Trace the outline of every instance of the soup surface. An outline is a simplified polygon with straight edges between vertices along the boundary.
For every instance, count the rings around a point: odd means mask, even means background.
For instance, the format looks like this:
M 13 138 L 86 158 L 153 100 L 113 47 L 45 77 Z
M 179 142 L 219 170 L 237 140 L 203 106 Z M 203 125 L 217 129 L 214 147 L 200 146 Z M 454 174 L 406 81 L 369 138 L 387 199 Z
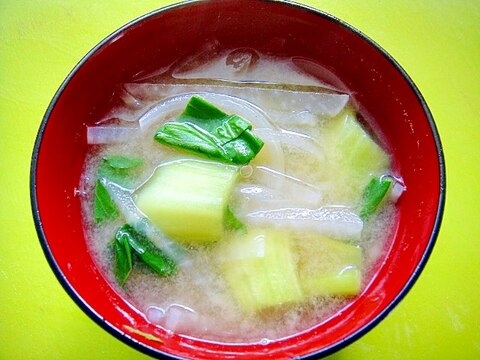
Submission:
M 111 112 L 86 131 L 91 148 L 86 162 L 80 188 L 85 226 L 90 251 L 112 286 L 151 322 L 173 333 L 214 341 L 234 343 L 268 342 L 304 331 L 324 321 L 355 299 L 372 277 L 375 264 L 384 256 L 395 215 L 395 201 L 404 189 L 399 174 L 393 173 L 389 156 L 380 134 L 372 132 L 365 118 L 358 113 L 347 89 L 329 73 L 329 84 L 320 80 L 327 70 L 305 58 L 272 58 L 249 48 L 216 53 L 210 49 L 163 69 L 127 84 L 120 84 L 114 93 Z M 212 130 L 211 119 L 201 119 L 204 113 L 213 114 L 219 126 Z M 254 157 L 245 160 L 244 155 L 250 151 Z

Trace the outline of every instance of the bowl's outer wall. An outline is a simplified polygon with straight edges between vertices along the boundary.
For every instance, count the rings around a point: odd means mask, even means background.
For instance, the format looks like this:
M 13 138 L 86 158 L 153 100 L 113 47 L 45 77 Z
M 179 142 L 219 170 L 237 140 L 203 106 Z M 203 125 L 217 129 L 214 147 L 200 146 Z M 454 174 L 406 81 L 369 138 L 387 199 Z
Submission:
M 36 145 L 33 194 L 37 205 L 37 226 L 47 255 L 60 280 L 74 298 L 93 318 L 116 336 L 127 333 L 131 344 L 152 355 L 158 350 L 176 356 L 214 359 L 236 354 L 274 358 L 326 354 L 353 340 L 388 312 L 413 282 L 431 250 L 443 206 L 443 173 L 440 144 L 428 110 L 412 85 L 391 59 L 347 26 L 328 16 L 282 3 L 253 0 L 229 1 L 199 2 L 172 7 L 162 12 L 154 13 L 114 34 L 88 55 L 72 73 L 57 94 L 45 116 Z M 200 50 L 207 42 L 218 42 L 220 48 L 252 47 L 264 52 L 282 56 L 301 56 L 315 60 L 331 71 L 351 90 L 354 101 L 371 120 L 368 125 L 375 128 L 384 144 L 393 153 L 394 167 L 403 177 L 407 190 L 398 203 L 399 219 L 391 233 L 395 238 L 386 260 L 377 266 L 377 274 L 362 294 L 340 315 L 335 316 L 312 331 L 266 345 L 219 345 L 177 337 L 166 337 L 164 333 L 151 325 L 109 286 L 91 258 L 84 239 L 79 198 L 74 195 L 78 186 L 86 151 L 86 126 L 94 123 L 108 110 L 115 85 L 129 81 L 133 78 L 171 64 L 176 59 Z M 165 339 L 163 343 L 129 332 L 127 325 Z

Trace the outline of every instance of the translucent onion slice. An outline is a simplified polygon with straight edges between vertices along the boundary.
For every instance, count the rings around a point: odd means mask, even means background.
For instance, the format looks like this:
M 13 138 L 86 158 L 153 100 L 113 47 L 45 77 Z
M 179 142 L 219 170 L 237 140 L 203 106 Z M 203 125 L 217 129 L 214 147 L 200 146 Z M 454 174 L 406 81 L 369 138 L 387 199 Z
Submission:
M 220 85 L 218 84 L 145 84 L 131 83 L 124 85 L 129 93 L 136 97 L 141 97 L 148 93 L 151 98 L 155 96 L 159 99 L 186 92 L 190 93 L 195 92 L 211 92 L 224 94 L 238 97 L 246 100 L 262 108 L 273 109 L 279 111 L 290 111 L 295 110 L 299 111 L 308 110 L 312 113 L 332 117 L 338 115 L 345 107 L 349 99 L 349 95 L 323 91 L 318 87 L 319 91 L 302 91 L 254 86 L 246 83 L 241 86 L 237 83 L 231 82 L 226 82 Z
M 389 180 L 393 182 L 393 186 L 391 186 L 388 197 L 391 202 L 396 203 L 400 197 L 406 189 L 406 187 L 402 178 L 394 175 L 386 174 L 388 175 L 382 175 L 380 179 L 384 179 Z
M 307 110 L 276 111 L 268 111 L 272 120 L 278 125 L 284 128 L 310 128 L 315 127 L 318 123 L 319 119 L 317 115 Z
M 318 207 L 321 198 L 321 194 L 313 193 L 311 189 L 307 188 L 306 192 L 296 191 L 298 192 L 282 191 L 254 184 L 248 184 L 237 187 L 235 190 L 234 197 L 234 203 L 238 206 L 237 212 L 244 213 L 260 210 L 274 209 L 292 207 Z
M 163 316 L 159 317 L 157 324 L 169 331 L 184 334 L 194 331 L 196 333 L 203 333 L 208 329 L 209 325 L 204 317 L 202 317 L 192 309 L 186 306 L 175 304 L 171 304 L 165 310 Z
M 322 188 L 318 186 L 308 183 L 302 180 L 271 168 L 264 166 L 254 166 L 251 177 L 251 182 L 260 186 L 277 190 L 281 193 L 287 195 L 285 196 L 294 197 L 299 203 L 308 203 L 314 206 L 318 206 L 322 198 Z
M 189 263 L 184 248 L 175 242 L 167 238 L 158 228 L 154 226 L 138 208 L 133 199 L 133 191 L 125 188 L 105 178 L 101 178 L 100 181 L 105 188 L 123 216 L 126 222 L 136 230 L 146 236 L 161 250 L 172 259 L 176 261 L 178 265 L 184 265 Z
M 295 148 L 304 152 L 308 153 L 316 159 L 323 160 L 324 156 L 321 148 L 317 141 L 310 137 L 306 135 L 296 132 L 284 130 L 283 129 L 279 130 L 262 128 L 255 131 L 256 134 L 263 140 L 267 142 L 278 142 L 285 145 Z
M 159 102 L 150 108 L 139 120 L 139 125 L 142 130 L 147 128 L 153 123 L 160 121 L 164 118 L 166 114 L 171 114 L 182 111 L 192 96 L 198 96 L 212 103 L 226 113 L 233 113 L 245 118 L 253 124 L 254 129 L 263 128 L 274 128 L 275 126 L 271 121 L 265 112 L 253 104 L 245 100 L 236 97 L 214 92 L 200 92 L 186 92 L 179 95 L 169 97 Z
M 325 82 L 324 86 L 331 89 L 342 92 L 347 92 L 348 88 L 343 81 L 330 70 L 326 67 L 307 58 L 301 57 L 296 56 L 291 59 L 293 67 L 300 71 L 321 80 Z
M 249 48 L 240 48 L 227 52 L 219 53 L 218 46 L 213 52 L 211 46 L 209 50 L 203 51 L 181 63 L 177 67 L 173 69 L 172 76 L 178 79 L 188 79 L 192 80 L 205 79 L 213 79 L 231 81 L 264 82 L 284 84 L 287 78 L 289 84 L 317 86 L 324 86 L 327 84 L 320 84 L 318 78 L 295 65 L 291 59 L 282 59 L 269 57 L 254 50 Z M 272 62 L 275 62 L 275 66 L 272 66 Z
M 285 228 L 294 228 L 302 230 L 306 230 L 315 231 L 321 234 L 342 240 L 352 240 L 356 241 L 360 240 L 361 235 L 363 228 L 363 222 L 360 217 L 345 207 L 331 206 L 333 207 L 322 207 L 317 209 L 297 208 L 283 208 L 271 210 L 264 210 L 248 213 L 244 218 L 253 225 L 264 226 L 271 226 Z
M 112 120 L 113 119 L 117 119 L 123 122 L 130 123 L 136 122 L 141 115 L 145 112 L 145 109 L 153 102 L 142 98 L 137 97 L 127 91 L 124 85 L 117 87 L 112 97 L 117 101 L 121 102 L 115 106 L 114 106 L 112 110 L 95 124 L 99 125 Z
M 113 119 L 118 119 L 125 123 L 136 123 L 140 117 L 145 111 L 145 109 L 148 105 L 147 103 L 144 108 L 136 109 L 132 109 L 124 107 L 118 108 L 111 112 L 105 117 L 98 122 L 99 124 L 104 123 Z
M 139 128 L 135 127 L 129 127 L 115 126 L 91 126 L 87 127 L 87 144 L 111 144 L 124 142 L 137 134 L 138 134 Z
M 212 335 L 219 334 L 225 335 L 229 333 L 229 329 L 224 328 L 218 324 L 212 322 L 210 318 L 197 312 L 193 309 L 187 306 L 178 304 L 172 304 L 164 309 L 156 306 L 149 306 L 146 312 L 147 319 L 151 322 L 162 327 L 166 330 L 178 334 L 193 334 L 197 335 L 208 334 Z M 209 298 L 212 294 L 205 294 Z
M 291 206 L 292 204 L 292 200 L 286 199 L 282 196 L 282 193 L 277 190 L 270 189 L 252 184 L 249 184 L 236 188 L 233 195 L 234 212 L 237 213 L 244 214 L 255 211 L 260 210 L 274 209 Z M 302 204 L 295 203 L 298 206 L 302 206 Z
M 116 91 L 115 96 L 118 96 L 126 108 L 133 109 L 139 109 L 144 107 L 145 105 L 145 100 L 142 99 L 137 97 L 132 94 L 126 89 L 124 84 L 124 86 L 120 86 L 118 90 Z
M 390 200 L 395 203 L 397 202 L 400 197 L 406 189 L 405 185 L 402 184 L 398 182 L 395 182 L 390 192 Z

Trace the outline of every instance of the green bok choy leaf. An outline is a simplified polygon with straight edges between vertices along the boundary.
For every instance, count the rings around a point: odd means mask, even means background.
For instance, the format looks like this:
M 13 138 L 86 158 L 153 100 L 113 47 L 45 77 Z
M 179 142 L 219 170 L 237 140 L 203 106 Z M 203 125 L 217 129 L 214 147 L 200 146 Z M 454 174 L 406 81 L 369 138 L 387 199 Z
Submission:
M 154 137 L 156 141 L 166 145 L 179 148 L 202 155 L 215 160 L 239 165 L 248 164 L 262 148 L 264 142 L 252 132 L 252 124 L 238 115 L 229 115 L 200 97 L 192 96 L 185 109 L 175 122 L 168 122 L 158 129 Z

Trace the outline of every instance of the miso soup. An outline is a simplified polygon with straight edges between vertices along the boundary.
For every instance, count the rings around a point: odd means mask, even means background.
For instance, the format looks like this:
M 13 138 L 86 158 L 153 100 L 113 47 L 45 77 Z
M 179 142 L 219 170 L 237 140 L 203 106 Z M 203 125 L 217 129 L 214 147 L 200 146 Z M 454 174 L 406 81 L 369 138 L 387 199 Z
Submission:
M 146 77 L 117 86 L 111 111 L 86 131 L 91 145 L 82 180 L 81 193 L 85 227 L 90 251 L 112 286 L 151 322 L 171 333 L 213 341 L 233 343 L 265 343 L 302 332 L 324 321 L 354 300 L 370 280 L 374 266 L 384 254 L 395 215 L 395 202 L 405 188 L 400 177 L 392 168 L 390 155 L 380 133 L 371 131 L 368 117 L 358 111 L 348 91 L 341 83 L 324 83 L 314 69 L 323 69 L 307 59 L 270 57 L 251 49 L 235 49 L 206 57 L 202 54 L 185 59 Z

